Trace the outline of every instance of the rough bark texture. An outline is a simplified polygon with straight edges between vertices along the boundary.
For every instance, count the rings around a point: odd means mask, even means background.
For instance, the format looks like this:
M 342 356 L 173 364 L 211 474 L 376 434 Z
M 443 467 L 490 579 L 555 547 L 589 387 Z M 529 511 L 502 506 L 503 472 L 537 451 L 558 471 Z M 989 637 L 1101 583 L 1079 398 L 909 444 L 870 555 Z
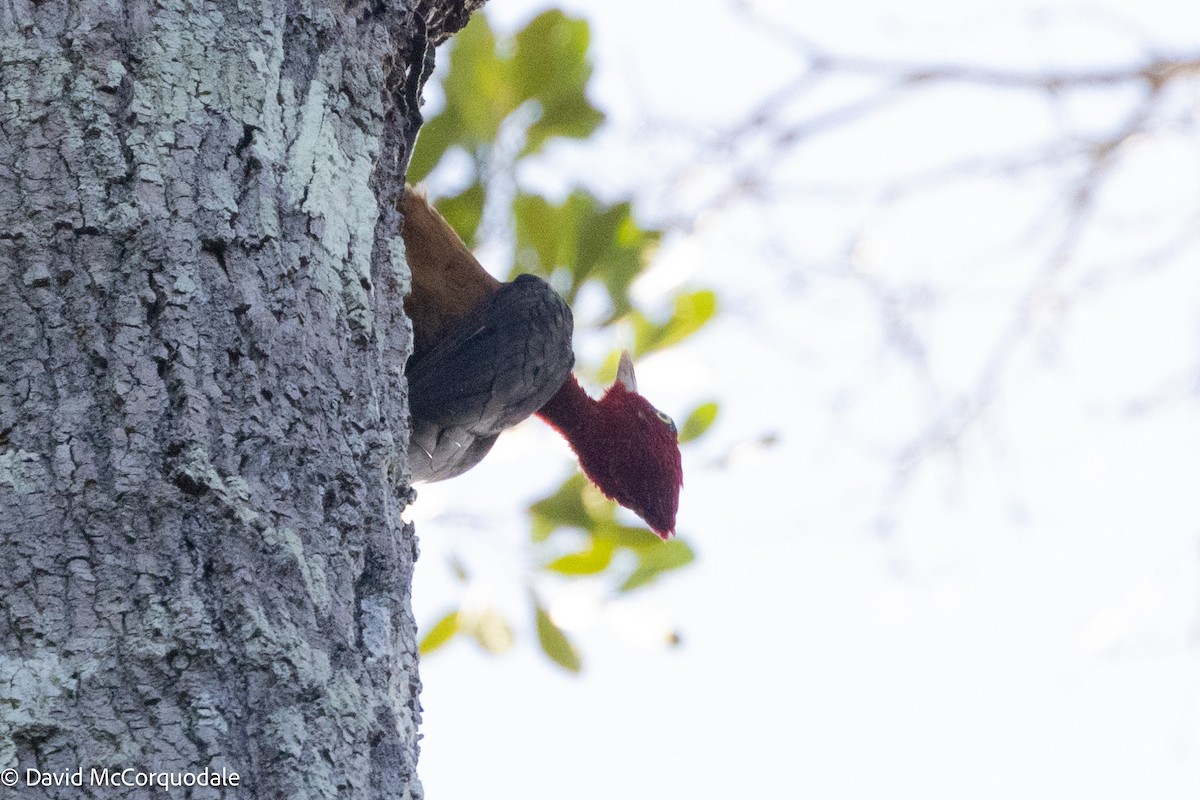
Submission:
M 400 306 L 407 279 L 394 204 L 415 130 L 409 65 L 422 64 L 421 38 L 437 42 L 462 25 L 476 0 L 422 3 L 418 17 L 400 2 L 0 0 L 0 769 L 17 768 L 19 797 L 163 797 L 160 789 L 91 785 L 91 768 L 154 773 L 228 769 L 239 774 L 238 788 L 174 790 L 174 797 L 420 797 L 416 767 L 419 681 L 409 591 L 416 541 L 404 524 L 407 422 L 403 368 L 411 335 Z M 28 788 L 26 770 L 71 775 L 82 766 L 83 786 Z

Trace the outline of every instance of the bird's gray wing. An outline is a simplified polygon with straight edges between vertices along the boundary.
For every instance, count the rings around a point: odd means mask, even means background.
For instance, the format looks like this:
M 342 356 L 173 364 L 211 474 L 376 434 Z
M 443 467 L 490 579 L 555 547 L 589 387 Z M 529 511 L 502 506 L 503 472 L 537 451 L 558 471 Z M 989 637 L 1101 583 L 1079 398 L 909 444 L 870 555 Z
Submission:
M 441 447 L 442 434 L 453 428 L 463 432 L 452 436 L 456 448 L 480 449 L 468 437 L 490 438 L 530 416 L 549 400 L 568 377 L 574 361 L 571 340 L 573 325 L 569 306 L 546 282 L 532 275 L 520 275 L 477 306 L 427 351 L 417 354 L 406 367 L 415 444 L 423 437 L 425 446 Z M 490 449 L 490 441 L 476 457 L 476 462 Z M 434 464 L 439 460 L 437 452 L 428 454 Z M 454 473 L 465 471 L 475 462 Z

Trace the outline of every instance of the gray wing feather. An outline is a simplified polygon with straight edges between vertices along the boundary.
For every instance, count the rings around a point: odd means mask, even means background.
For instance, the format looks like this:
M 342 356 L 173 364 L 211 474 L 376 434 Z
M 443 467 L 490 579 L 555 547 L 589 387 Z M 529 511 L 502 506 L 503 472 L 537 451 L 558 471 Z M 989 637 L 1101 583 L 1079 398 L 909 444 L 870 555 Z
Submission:
M 499 433 L 532 415 L 554 395 L 569 375 L 574 359 L 571 342 L 573 324 L 569 307 L 541 278 L 523 274 L 503 287 L 474 309 L 434 346 L 412 358 L 406 369 L 413 426 L 410 454 L 414 480 L 441 480 L 464 472 L 484 457 Z

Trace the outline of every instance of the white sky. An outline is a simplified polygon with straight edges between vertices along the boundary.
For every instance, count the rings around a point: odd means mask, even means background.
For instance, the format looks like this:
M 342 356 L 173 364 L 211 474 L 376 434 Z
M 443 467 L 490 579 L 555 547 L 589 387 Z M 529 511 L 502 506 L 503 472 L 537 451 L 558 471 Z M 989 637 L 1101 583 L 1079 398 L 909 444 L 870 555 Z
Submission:
M 722 401 L 722 420 L 698 446 L 687 450 L 679 531 L 699 550 L 700 562 L 650 589 L 614 603 L 595 586 L 555 592 L 554 611 L 584 648 L 584 676 L 566 676 L 538 654 L 527 624 L 513 653 L 495 659 L 460 641 L 422 663 L 424 716 L 421 773 L 428 797 L 615 798 L 1200 798 L 1200 330 L 1200 252 L 1195 241 L 1148 274 L 1129 262 L 1198 222 L 1200 151 L 1190 133 L 1134 143 L 1102 194 L 1099 215 L 1066 264 L 1021 305 L 1060 231 L 1071 164 L 1022 176 L 954 181 L 886 205 L 877 201 L 881 182 L 970 155 L 1008 153 L 1068 130 L 1106 130 L 1131 108 L 1130 94 L 1075 96 L 1054 110 L 1038 95 L 958 87 L 929 93 L 805 146 L 778 162 L 779 185 L 789 189 L 854 183 L 861 192 L 785 195 L 767 208 L 737 202 L 666 243 L 646 294 L 684 282 L 717 287 L 729 313 L 696 341 L 639 366 L 639 386 L 676 418 L 704 398 Z M 640 209 L 650 214 L 689 205 L 719 186 L 729 164 L 695 162 L 691 146 L 638 128 L 648 118 L 706 129 L 725 127 L 794 75 L 798 60 L 762 31 L 735 20 L 725 2 L 569 2 L 592 21 L 598 60 L 594 98 L 614 122 L 596 157 L 558 153 L 557 167 L 526 176 L 551 187 L 565 169 L 616 196 L 650 176 Z M 801 4 L 779 0 L 759 6 L 826 48 L 877 57 L 1038 69 L 1123 64 L 1138 57 L 1144 42 L 1200 52 L 1200 9 L 1185 1 L 1029 5 L 971 2 Z M 429 624 L 460 596 L 444 565 L 447 553 L 460 552 L 480 575 L 469 600 L 523 616 L 524 506 L 566 475 L 555 435 L 533 422 L 506 436 L 485 463 L 458 481 L 422 488 L 414 512 L 422 547 L 415 601 L 419 620 Z M 1006 352 L 995 398 L 949 448 L 928 448 L 898 483 L 895 456 L 938 419 L 937 410 L 976 384 L 1017 308 L 1026 308 L 1033 332 Z M 925 366 L 918 370 L 898 347 L 874 288 L 886 287 Z M 493 0 L 487 7 L 497 25 L 519 25 L 539 5 L 525 0 Z M 798 116 L 863 89 L 850 80 L 836 82 L 793 110 Z M 857 279 L 846 274 L 845 243 L 858 230 Z M 676 170 L 685 175 L 674 197 L 661 189 Z M 660 644 L 672 628 L 684 637 L 674 650 Z M 765 432 L 779 436 L 777 447 L 752 446 Z

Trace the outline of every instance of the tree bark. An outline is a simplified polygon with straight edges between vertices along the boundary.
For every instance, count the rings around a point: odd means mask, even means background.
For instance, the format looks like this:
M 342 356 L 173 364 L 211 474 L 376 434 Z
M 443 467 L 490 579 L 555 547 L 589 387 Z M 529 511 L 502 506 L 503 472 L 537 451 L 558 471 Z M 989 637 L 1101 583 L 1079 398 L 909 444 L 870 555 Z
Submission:
M 408 281 L 395 206 L 416 127 L 423 42 L 437 43 L 463 24 L 479 0 L 426 1 L 415 13 L 397 2 L 261 1 L 255 3 L 80 0 L 0 0 L 0 524 L 0 770 L 16 768 L 21 797 L 162 797 L 161 789 L 137 785 L 168 774 L 237 773 L 238 785 L 172 791 L 186 797 L 421 797 L 416 771 L 419 680 L 410 590 L 416 538 L 399 516 L 407 500 L 407 404 L 403 369 L 412 334 L 400 306 Z

